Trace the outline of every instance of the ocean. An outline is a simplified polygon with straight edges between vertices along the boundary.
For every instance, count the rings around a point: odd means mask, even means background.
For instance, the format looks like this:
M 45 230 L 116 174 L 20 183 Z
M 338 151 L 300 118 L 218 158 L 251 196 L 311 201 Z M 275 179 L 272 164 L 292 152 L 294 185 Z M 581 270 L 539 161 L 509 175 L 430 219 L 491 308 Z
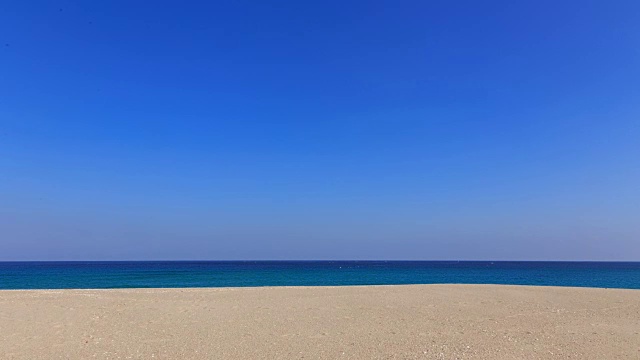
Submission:
M 405 284 L 436 284 L 440 283 L 534 285 L 640 289 L 640 262 L 551 262 L 457 261 L 141 261 L 131 262 L 0 262 L 0 289 L 69 289 L 150 288 L 201 287 L 307 286 L 380 285 Z

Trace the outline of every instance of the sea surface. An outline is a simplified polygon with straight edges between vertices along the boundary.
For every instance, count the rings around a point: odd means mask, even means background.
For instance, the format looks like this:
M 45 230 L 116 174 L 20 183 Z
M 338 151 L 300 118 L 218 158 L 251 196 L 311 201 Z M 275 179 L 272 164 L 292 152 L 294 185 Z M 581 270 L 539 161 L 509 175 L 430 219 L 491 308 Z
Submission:
M 509 262 L 447 261 L 178 261 L 150 261 L 146 262 L 0 262 L 0 289 L 134 288 L 209 287 L 369 285 L 459 283 L 469 284 L 509 284 L 640 289 L 640 262 Z

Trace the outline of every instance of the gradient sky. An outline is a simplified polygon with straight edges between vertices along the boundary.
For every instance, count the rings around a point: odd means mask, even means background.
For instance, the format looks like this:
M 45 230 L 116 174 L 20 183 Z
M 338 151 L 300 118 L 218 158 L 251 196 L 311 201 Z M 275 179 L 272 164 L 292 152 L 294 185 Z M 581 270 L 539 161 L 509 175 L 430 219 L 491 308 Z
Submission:
M 640 1 L 624 1 L 153 1 L 10 1 L 0 3 L 0 260 L 240 259 L 405 259 L 640 260 Z

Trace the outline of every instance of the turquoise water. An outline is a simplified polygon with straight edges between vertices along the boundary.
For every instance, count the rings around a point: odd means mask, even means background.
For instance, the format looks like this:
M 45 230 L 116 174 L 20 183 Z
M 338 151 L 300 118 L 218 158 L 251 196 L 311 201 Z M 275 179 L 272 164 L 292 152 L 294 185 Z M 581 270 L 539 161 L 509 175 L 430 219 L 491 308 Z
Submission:
M 0 289 L 117 288 L 186 287 L 301 286 L 344 285 L 461 283 L 474 284 L 510 284 L 640 289 L 640 262 L 468 262 L 434 261 L 415 262 L 399 261 L 244 261 L 204 262 L 0 262 Z

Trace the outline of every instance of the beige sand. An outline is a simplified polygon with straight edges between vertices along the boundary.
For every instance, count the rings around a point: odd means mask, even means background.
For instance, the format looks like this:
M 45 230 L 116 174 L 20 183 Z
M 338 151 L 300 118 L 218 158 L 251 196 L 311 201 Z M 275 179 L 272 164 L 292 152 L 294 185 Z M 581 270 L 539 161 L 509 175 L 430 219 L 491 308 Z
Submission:
M 5 359 L 119 359 L 133 358 L 208 359 L 552 359 L 640 359 L 640 290 L 624 290 L 476 285 L 416 285 L 406 286 L 187 289 L 0 291 L 0 358 Z

